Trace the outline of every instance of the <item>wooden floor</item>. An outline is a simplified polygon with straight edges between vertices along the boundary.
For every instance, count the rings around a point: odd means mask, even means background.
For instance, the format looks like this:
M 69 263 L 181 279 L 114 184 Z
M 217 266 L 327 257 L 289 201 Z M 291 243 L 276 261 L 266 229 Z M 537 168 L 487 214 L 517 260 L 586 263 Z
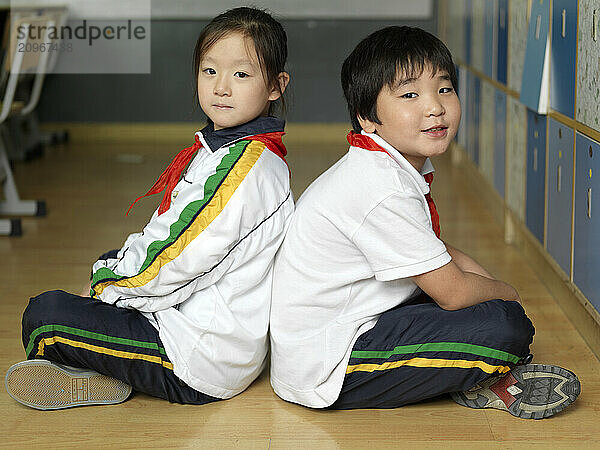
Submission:
M 561 414 L 543 421 L 520 420 L 504 412 L 471 410 L 444 398 L 394 410 L 315 411 L 279 400 L 271 389 L 266 372 L 245 392 L 233 399 L 203 406 L 178 405 L 139 394 L 121 405 L 42 412 L 15 403 L 2 388 L 0 395 L 0 447 L 107 447 L 306 448 L 489 447 L 600 447 L 600 364 L 523 258 L 515 249 L 503 243 L 501 229 L 497 227 L 475 192 L 469 191 L 461 171 L 452 167 L 448 155 L 434 161 L 438 170 L 433 188 L 445 239 L 480 260 L 492 273 L 516 286 L 537 329 L 533 349 L 536 362 L 554 363 L 575 371 L 581 379 L 583 392 L 577 402 Z M 0 238 L 0 367 L 3 371 L 24 357 L 20 336 L 20 317 L 29 297 L 46 290 L 59 288 L 79 292 L 88 278 L 91 264 L 103 251 L 119 246 L 128 233 L 140 229 L 159 200 L 150 197 L 138 203 L 128 218 L 124 215 L 131 201 L 146 191 L 175 152 L 190 142 L 118 144 L 74 144 L 49 150 L 44 158 L 14 167 L 23 198 L 43 198 L 48 202 L 48 217 L 23 219 L 24 235 L 19 238 Z M 324 144 L 310 141 L 307 133 L 294 132 L 290 126 L 287 140 L 296 198 L 307 185 L 346 150 L 345 136 L 340 134 Z

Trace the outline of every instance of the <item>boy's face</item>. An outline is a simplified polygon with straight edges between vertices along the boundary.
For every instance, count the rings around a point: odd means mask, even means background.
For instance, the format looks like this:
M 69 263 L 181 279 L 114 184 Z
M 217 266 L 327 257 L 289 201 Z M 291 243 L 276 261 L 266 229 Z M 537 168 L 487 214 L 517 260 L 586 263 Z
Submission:
M 381 124 L 358 117 L 361 127 L 367 132 L 376 133 L 396 149 L 419 171 L 427 158 L 444 153 L 457 132 L 461 114 L 460 103 L 447 73 L 439 71 L 434 75 L 432 68 L 427 66 L 418 78 L 406 79 L 399 77 L 393 87 L 384 86 L 377 97 L 377 115 Z
M 199 73 L 197 83 L 199 103 L 205 114 L 213 121 L 215 130 L 240 125 L 262 115 L 266 115 L 270 101 L 277 99 L 280 95 L 276 89 L 268 87 L 259 64 L 253 41 L 238 33 L 234 32 L 227 35 L 216 42 L 206 53 L 200 62 Z

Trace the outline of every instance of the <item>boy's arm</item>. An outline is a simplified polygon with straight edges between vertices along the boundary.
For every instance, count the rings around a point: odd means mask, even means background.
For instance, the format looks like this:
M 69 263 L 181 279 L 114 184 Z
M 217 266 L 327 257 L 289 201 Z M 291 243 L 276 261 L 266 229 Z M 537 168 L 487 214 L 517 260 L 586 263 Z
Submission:
M 444 309 L 460 309 L 489 300 L 498 299 L 519 301 L 519 297 L 515 289 L 508 284 L 484 276 L 485 271 L 469 257 L 453 248 L 448 249 L 434 234 L 422 200 L 416 193 L 395 193 L 385 198 L 371 210 L 353 236 L 353 240 L 368 261 L 377 280 L 388 281 L 411 277 L 420 288 L 437 302 Z M 452 261 L 451 257 L 456 257 L 460 264 Z M 469 270 L 481 272 L 475 274 Z
M 464 308 L 489 300 L 498 299 L 516 301 L 520 301 L 520 297 L 515 289 L 507 283 L 489 278 L 472 272 L 463 271 L 453 260 L 439 268 L 423 274 L 412 277 L 416 284 L 437 303 L 445 310 L 456 310 Z
M 495 279 L 491 274 L 476 261 L 472 258 L 466 254 L 445 242 L 447 250 L 455 264 L 464 272 L 469 272 L 474 273 L 493 280 Z

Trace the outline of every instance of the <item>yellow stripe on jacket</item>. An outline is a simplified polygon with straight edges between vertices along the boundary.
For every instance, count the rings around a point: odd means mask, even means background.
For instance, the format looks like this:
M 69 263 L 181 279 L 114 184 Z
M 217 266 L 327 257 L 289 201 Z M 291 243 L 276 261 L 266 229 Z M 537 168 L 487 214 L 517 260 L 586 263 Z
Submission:
M 137 275 L 116 281 L 109 281 L 97 284 L 94 288 L 96 293 L 95 297 L 99 296 L 107 286 L 130 288 L 135 288 L 143 286 L 151 281 L 158 275 L 160 270 L 164 265 L 177 258 L 192 241 L 204 231 L 223 210 L 234 193 L 266 148 L 264 143 L 257 141 L 252 141 L 247 146 L 243 154 L 234 166 L 213 197 L 191 224 L 174 243 L 160 253 L 156 259 L 143 271 Z

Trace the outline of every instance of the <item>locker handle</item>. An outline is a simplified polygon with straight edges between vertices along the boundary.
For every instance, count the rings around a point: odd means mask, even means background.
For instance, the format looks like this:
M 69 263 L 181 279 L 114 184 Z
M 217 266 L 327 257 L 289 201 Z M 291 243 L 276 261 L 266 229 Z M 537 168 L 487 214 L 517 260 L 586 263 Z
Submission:
M 561 192 L 562 166 L 558 165 L 557 168 L 557 192 Z
M 536 19 L 535 40 L 539 40 L 540 36 L 541 22 L 541 15 L 538 15 Z
M 533 171 L 536 172 L 538 171 L 538 151 L 537 147 L 534 147 L 533 158 Z
M 594 10 L 593 12 L 592 23 L 592 37 L 593 41 L 597 41 L 597 10 Z
M 562 27 L 561 34 L 563 38 L 566 36 L 566 11 L 564 8 L 562 11 L 561 17 L 562 15 Z
M 592 216 L 592 189 L 590 188 L 588 188 L 587 193 L 587 212 L 588 218 L 591 218 Z

